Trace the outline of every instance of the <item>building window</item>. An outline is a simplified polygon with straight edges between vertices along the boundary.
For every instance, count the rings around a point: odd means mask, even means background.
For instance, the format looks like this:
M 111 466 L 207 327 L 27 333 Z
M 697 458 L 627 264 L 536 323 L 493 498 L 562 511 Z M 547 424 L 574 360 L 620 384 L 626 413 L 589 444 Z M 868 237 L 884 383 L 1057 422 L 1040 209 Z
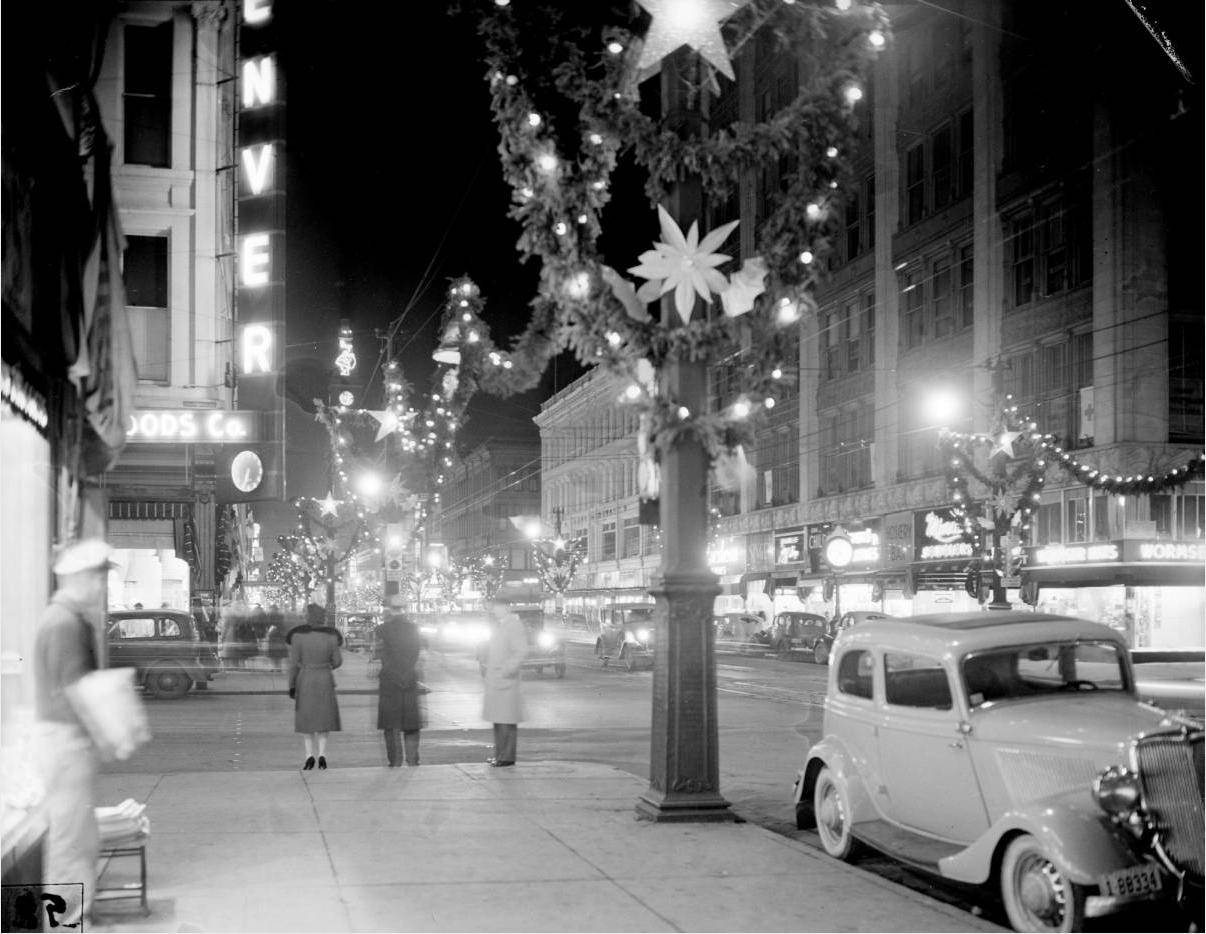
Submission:
M 123 90 L 124 158 L 125 163 L 161 167 L 170 167 L 171 151 L 171 106 L 173 23 L 169 21 L 154 27 L 127 25 L 124 31 L 124 86 Z
M 933 203 L 934 210 L 940 210 L 951 202 L 953 182 L 952 173 L 953 144 L 951 126 L 947 125 L 933 133 L 931 158 L 932 166 Z
M 958 119 L 959 130 L 958 139 L 958 197 L 964 197 L 971 195 L 974 187 L 974 126 L 973 111 L 969 109 L 961 114 Z
M 860 321 L 858 305 L 856 301 L 852 301 L 844 307 L 842 319 L 842 325 L 846 347 L 846 372 L 856 372 L 860 367 Z
M 624 557 L 634 557 L 640 555 L 640 526 L 637 516 L 623 518 Z
M 1161 537 L 1171 537 L 1173 528 L 1172 515 L 1172 498 L 1167 494 L 1152 494 L 1149 498 L 1149 517 L 1154 525 L 1157 535 Z
M 960 247 L 958 252 L 959 272 L 959 325 L 961 329 L 974 326 L 974 282 L 973 278 L 974 262 L 973 246 L 969 244 Z
M 1111 502 L 1109 495 L 1098 495 L 1093 498 L 1093 541 L 1108 541 L 1111 537 L 1110 532 L 1111 528 L 1110 513 Z
M 821 342 L 826 378 L 831 380 L 840 374 L 840 358 L 841 348 L 839 338 L 839 323 L 838 312 L 834 311 L 822 317 Z
M 1033 220 L 1029 213 L 1016 219 L 1012 223 L 1012 255 L 1014 306 L 1020 306 L 1028 303 L 1034 298 L 1035 270 Z
M 860 199 L 857 191 L 852 191 L 846 196 L 845 210 L 846 261 L 850 261 L 858 255 L 860 251 Z
M 1203 538 L 1206 525 L 1206 496 L 1196 495 L 1181 495 L 1177 502 L 1178 538 L 1182 540 L 1199 540 Z
M 864 190 L 863 199 L 865 207 L 865 221 L 867 249 L 872 251 L 875 246 L 875 178 L 871 174 L 864 183 Z
M 163 236 L 128 236 L 123 258 L 123 273 L 137 373 L 140 379 L 167 382 L 169 371 L 168 250 L 168 238 Z
M 1035 541 L 1038 545 L 1057 544 L 1062 541 L 1061 516 L 1061 505 L 1057 502 L 1040 504 L 1034 517 Z
M 919 143 L 906 152 L 906 225 L 912 225 L 924 217 L 926 204 L 924 143 Z
M 873 293 L 867 292 L 862 295 L 861 303 L 862 327 L 863 358 L 868 369 L 875 366 L 875 305 Z
M 1065 237 L 1066 233 L 1063 214 L 1059 209 L 1048 213 L 1041 227 L 1041 248 L 1044 259 L 1044 295 L 1053 295 L 1063 291 L 1068 285 L 1068 252 Z
M 616 527 L 616 521 L 603 523 L 602 529 L 600 559 L 605 560 L 615 559 L 617 546 Z
M 932 302 L 934 335 L 937 339 L 948 336 L 954 331 L 954 310 L 951 289 L 952 276 L 949 261 L 943 259 L 935 262 L 932 269 Z
M 909 272 L 905 278 L 906 283 L 903 289 L 905 322 L 904 333 L 906 347 L 912 348 L 920 345 L 924 339 L 924 293 L 921 272 Z
M 1066 541 L 1070 543 L 1089 542 L 1088 498 L 1079 497 L 1066 500 L 1066 518 L 1065 529 Z
M 871 484 L 871 446 L 874 435 L 874 415 L 871 405 L 862 404 L 823 419 L 824 452 L 822 459 L 822 481 L 820 495 L 826 495 L 864 488 Z

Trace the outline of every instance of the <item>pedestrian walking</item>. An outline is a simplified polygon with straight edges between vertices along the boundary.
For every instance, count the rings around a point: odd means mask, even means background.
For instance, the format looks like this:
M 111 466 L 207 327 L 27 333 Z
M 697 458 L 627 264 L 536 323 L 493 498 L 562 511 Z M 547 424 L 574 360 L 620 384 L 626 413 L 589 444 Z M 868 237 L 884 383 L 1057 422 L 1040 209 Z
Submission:
M 283 613 L 277 605 L 273 604 L 268 613 L 268 628 L 266 634 L 267 653 L 272 669 L 277 670 L 283 667 L 283 662 L 288 656 L 288 647 L 285 641 L 285 618 Z
M 408 766 L 419 766 L 420 732 L 425 723 L 418 666 L 421 650 L 421 638 L 418 628 L 412 620 L 397 609 L 389 608 L 383 623 L 375 631 L 375 642 L 380 661 L 377 728 L 384 732 L 388 766 L 399 767 L 404 759 Z
M 487 760 L 492 767 L 512 767 L 516 762 L 517 724 L 523 720 L 523 708 L 520 687 L 521 666 L 527 651 L 527 636 L 523 622 L 503 600 L 492 598 L 486 602 L 486 609 L 493 625 L 486 660 L 483 718 L 494 725 L 494 756 Z
M 342 663 L 340 648 L 343 640 L 337 629 L 324 625 L 325 610 L 313 603 L 306 608 L 306 623 L 293 628 L 286 637 L 290 657 L 289 696 L 295 700 L 295 731 L 303 734 L 306 754 L 303 770 L 314 769 L 316 762 L 319 769 L 327 769 L 325 750 L 329 732 L 342 730 L 333 673 Z
M 43 879 L 48 883 L 82 883 L 82 901 L 69 904 L 57 918 L 59 925 L 69 929 L 90 922 L 97 879 L 96 868 L 99 855 L 99 834 L 94 815 L 97 751 L 68 697 L 65 690 L 98 667 L 94 622 L 104 618 L 104 596 L 112 549 L 101 539 L 86 539 L 64 547 L 51 567 L 58 578 L 58 586 L 42 616 L 34 647 L 35 701 L 39 741 L 38 753 L 46 796 L 45 801 L 49 827 L 44 850 Z

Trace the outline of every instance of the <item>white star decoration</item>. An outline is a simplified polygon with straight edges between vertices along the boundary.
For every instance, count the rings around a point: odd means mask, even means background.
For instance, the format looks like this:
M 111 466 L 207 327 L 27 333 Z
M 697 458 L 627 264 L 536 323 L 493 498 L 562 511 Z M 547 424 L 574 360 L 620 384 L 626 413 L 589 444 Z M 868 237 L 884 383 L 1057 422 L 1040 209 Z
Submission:
M 399 428 L 399 421 L 395 413 L 391 408 L 385 410 L 375 411 L 369 410 L 368 414 L 378 421 L 380 425 L 375 440 L 379 441 L 395 431 Z
M 999 453 L 1004 453 L 1011 459 L 1015 457 L 1013 445 L 1018 439 L 1022 437 L 1023 433 L 1019 431 L 1004 431 L 995 439 L 990 454 L 990 458 L 995 456 Z
M 728 255 L 713 252 L 738 225 L 738 221 L 728 222 L 699 240 L 698 223 L 693 221 L 686 237 L 668 212 L 659 205 L 658 210 L 663 241 L 655 242 L 654 248 L 639 255 L 640 265 L 629 268 L 629 272 L 648 280 L 637 292 L 638 299 L 648 302 L 674 289 L 675 307 L 684 323 L 689 322 L 693 312 L 696 293 L 707 302 L 712 292 L 722 293 L 730 286 L 725 277 L 714 268 L 730 259 Z
M 720 21 L 726 19 L 746 4 L 746 0 L 638 0 L 639 5 L 654 17 L 645 38 L 637 69 L 643 70 L 659 64 L 662 59 L 684 45 L 690 46 L 719 71 L 731 80 L 735 78 L 719 25 Z
M 329 491 L 327 497 L 322 500 L 316 500 L 317 505 L 320 507 L 321 515 L 328 515 L 337 516 L 338 508 L 342 501 L 338 500 L 333 497 L 333 493 Z

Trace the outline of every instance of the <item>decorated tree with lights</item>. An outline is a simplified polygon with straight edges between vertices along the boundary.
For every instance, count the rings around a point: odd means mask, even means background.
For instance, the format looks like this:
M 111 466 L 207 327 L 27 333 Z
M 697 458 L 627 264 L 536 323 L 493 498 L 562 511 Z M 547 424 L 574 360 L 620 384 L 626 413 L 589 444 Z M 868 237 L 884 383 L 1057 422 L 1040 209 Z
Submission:
M 473 582 L 475 586 L 487 599 L 494 596 L 501 585 L 504 573 L 509 565 L 508 559 L 504 556 L 488 553 L 472 557 L 464 563 L 464 572 Z
M 314 586 L 323 585 L 325 589 L 328 622 L 332 620 L 336 611 L 336 583 L 341 579 L 342 569 L 346 563 L 360 548 L 366 530 L 363 509 L 356 502 L 336 499 L 332 491 L 322 500 L 311 497 L 299 497 L 293 501 L 298 513 L 298 521 L 294 532 L 278 537 L 278 542 L 286 551 L 295 556 L 312 578 Z
M 269 602 L 286 603 L 293 609 L 297 609 L 299 604 L 304 604 L 309 598 L 316 575 L 310 562 L 303 560 L 298 554 L 285 550 L 279 550 L 274 553 L 266 571 L 266 578 L 277 592 L 278 599 L 274 601 L 269 597 Z

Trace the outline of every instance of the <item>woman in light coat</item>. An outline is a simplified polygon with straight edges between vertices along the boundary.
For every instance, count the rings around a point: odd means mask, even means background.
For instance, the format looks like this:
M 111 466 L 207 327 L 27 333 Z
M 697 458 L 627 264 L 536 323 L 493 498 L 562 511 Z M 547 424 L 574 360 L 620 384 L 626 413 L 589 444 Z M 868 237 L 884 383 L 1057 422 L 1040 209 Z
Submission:
M 289 696 L 295 700 L 295 731 L 304 734 L 306 757 L 303 769 L 308 770 L 315 767 L 315 751 L 319 770 L 327 768 L 325 752 L 328 732 L 342 730 L 333 673 L 342 663 L 340 648 L 343 640 L 337 629 L 323 625 L 325 614 L 322 607 L 310 603 L 306 611 L 307 623 L 293 628 L 285 638 L 289 648 Z
M 486 761 L 493 767 L 513 766 L 516 758 L 517 724 L 523 720 L 523 707 L 520 686 L 520 670 L 528 649 L 526 628 L 519 617 L 503 602 L 492 599 L 486 607 L 493 624 L 486 662 L 483 719 L 494 723 L 495 755 Z

